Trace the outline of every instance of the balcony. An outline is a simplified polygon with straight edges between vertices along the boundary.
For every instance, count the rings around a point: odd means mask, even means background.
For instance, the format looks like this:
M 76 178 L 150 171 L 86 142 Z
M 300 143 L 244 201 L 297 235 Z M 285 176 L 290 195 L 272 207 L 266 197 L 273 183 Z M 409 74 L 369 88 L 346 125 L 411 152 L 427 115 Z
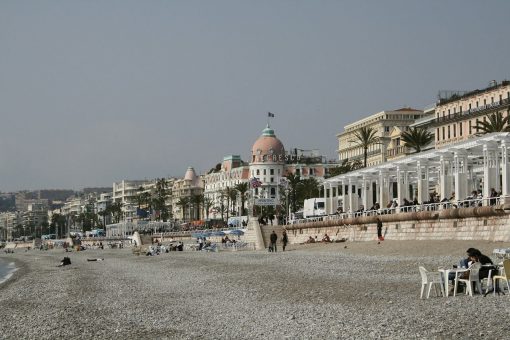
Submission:
M 461 121 L 468 118 L 469 116 L 474 117 L 486 115 L 490 114 L 505 108 L 509 107 L 510 102 L 509 97 L 500 101 L 488 104 L 475 108 L 470 109 L 466 111 L 454 113 L 447 116 L 435 118 L 431 125 L 434 126 L 439 126 L 448 123 L 456 122 Z
M 402 157 L 407 155 L 411 153 L 411 149 L 407 147 L 402 145 L 401 146 L 397 146 L 397 147 L 386 150 L 386 156 L 387 160 L 389 160 Z

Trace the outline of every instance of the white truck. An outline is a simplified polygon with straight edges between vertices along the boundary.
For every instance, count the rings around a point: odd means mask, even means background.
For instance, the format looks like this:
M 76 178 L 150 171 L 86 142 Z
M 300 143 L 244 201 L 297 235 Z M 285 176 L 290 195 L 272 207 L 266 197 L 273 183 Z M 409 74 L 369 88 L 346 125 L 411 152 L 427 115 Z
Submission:
M 304 218 L 315 217 L 325 216 L 326 214 L 326 199 L 324 198 L 310 198 L 312 199 L 307 199 L 304 201 L 303 216 Z

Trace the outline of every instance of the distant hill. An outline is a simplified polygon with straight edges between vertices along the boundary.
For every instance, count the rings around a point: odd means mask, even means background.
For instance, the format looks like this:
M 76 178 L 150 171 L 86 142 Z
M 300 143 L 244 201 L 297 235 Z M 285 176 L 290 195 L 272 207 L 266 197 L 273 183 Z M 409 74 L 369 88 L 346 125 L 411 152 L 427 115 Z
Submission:
M 14 194 L 3 194 L 1 195 L 0 196 L 0 212 L 16 211 L 14 210 L 16 210 L 15 199 L 15 198 Z
M 104 193 L 111 193 L 113 189 L 112 187 L 99 187 L 95 188 L 85 188 L 83 189 L 83 193 L 87 194 L 91 193 L 95 193 L 99 194 Z

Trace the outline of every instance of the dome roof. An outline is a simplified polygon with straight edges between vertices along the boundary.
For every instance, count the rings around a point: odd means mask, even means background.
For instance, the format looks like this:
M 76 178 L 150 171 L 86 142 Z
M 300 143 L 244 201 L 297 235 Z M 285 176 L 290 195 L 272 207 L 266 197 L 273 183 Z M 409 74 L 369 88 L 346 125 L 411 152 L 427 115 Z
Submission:
M 195 182 L 197 177 L 195 171 L 193 167 L 188 167 L 188 168 L 185 174 L 184 179 L 184 180 L 188 180 L 194 182 Z
M 282 142 L 276 137 L 273 129 L 268 126 L 262 131 L 262 135 L 256 140 L 252 147 L 252 162 L 284 162 L 285 150 Z

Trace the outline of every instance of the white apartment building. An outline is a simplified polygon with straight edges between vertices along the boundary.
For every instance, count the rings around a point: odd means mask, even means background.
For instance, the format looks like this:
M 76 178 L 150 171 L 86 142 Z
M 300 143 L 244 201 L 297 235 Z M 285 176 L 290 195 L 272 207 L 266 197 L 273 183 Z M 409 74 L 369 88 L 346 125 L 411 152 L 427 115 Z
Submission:
M 219 171 L 212 172 L 203 176 L 204 188 L 204 196 L 209 202 L 208 207 L 204 206 L 204 214 L 206 218 L 218 219 L 222 217 L 221 210 L 221 206 L 226 207 L 228 202 L 226 195 L 226 191 L 229 189 L 234 189 L 238 184 L 245 183 L 249 183 L 249 166 L 242 161 L 240 155 L 229 155 L 224 158 Z M 234 211 L 235 214 L 241 214 L 241 199 L 239 196 L 235 202 Z M 228 213 L 231 215 L 232 211 Z
M 130 222 L 136 219 L 137 199 L 136 199 L 140 192 L 139 188 L 148 186 L 153 185 L 154 181 L 144 180 L 122 180 L 122 181 L 113 183 L 113 191 L 112 202 L 119 202 L 122 204 L 123 218 L 124 221 Z

